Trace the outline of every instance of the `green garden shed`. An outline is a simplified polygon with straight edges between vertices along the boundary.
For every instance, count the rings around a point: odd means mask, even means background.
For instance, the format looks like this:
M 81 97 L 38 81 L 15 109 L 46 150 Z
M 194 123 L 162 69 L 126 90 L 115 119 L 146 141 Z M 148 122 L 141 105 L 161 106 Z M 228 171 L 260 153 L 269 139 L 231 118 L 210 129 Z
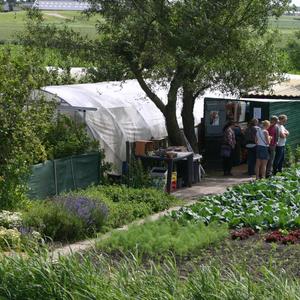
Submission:
M 293 148 L 300 144 L 300 76 L 294 75 L 289 75 L 289 79 L 283 83 L 273 86 L 272 92 L 268 91 L 257 93 L 254 92 L 237 99 L 204 98 L 204 130 L 205 134 L 204 141 L 204 157 L 206 164 L 209 168 L 217 168 L 221 167 L 220 147 L 222 142 L 223 134 L 223 127 L 229 119 L 233 119 L 242 129 L 246 127 L 248 122 L 253 118 L 257 118 L 261 121 L 268 119 L 273 115 L 279 115 L 284 114 L 288 116 L 288 121 L 286 128 L 291 132 L 287 142 Z

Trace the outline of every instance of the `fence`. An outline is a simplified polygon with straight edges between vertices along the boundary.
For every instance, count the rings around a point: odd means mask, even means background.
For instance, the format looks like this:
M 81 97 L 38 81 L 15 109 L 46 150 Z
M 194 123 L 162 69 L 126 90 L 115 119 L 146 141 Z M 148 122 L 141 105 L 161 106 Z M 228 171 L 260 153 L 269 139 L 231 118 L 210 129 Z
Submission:
M 100 153 L 92 153 L 90 154 L 79 155 L 48 161 L 32 166 L 32 174 L 29 180 L 29 189 L 28 196 L 31 198 L 37 198 L 42 199 L 79 188 L 85 188 L 92 184 L 98 184 L 100 180 Z

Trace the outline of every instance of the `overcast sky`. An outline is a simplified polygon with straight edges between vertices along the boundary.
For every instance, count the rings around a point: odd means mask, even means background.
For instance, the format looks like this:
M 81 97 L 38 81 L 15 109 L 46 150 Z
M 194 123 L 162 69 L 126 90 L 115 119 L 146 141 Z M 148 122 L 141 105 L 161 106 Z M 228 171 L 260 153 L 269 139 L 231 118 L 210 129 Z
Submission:
M 298 6 L 300 6 L 300 0 L 292 0 L 292 3 Z

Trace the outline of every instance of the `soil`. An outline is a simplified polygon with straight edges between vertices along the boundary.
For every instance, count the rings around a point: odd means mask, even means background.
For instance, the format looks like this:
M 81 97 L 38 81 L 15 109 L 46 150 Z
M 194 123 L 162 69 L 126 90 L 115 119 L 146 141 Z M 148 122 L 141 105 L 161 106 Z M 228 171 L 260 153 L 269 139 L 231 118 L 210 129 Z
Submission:
M 200 250 L 198 256 L 191 258 L 189 262 L 179 259 L 178 264 L 179 268 L 182 273 L 191 273 L 197 266 L 214 264 L 222 269 L 227 269 L 231 267 L 237 266 L 257 276 L 263 272 L 264 266 L 275 272 L 284 270 L 288 274 L 292 276 L 300 277 L 299 260 L 300 262 L 300 244 L 286 245 L 282 244 L 268 243 L 265 242 L 265 234 L 257 234 L 245 240 L 237 240 L 227 239 L 218 245 L 213 245 L 208 248 Z

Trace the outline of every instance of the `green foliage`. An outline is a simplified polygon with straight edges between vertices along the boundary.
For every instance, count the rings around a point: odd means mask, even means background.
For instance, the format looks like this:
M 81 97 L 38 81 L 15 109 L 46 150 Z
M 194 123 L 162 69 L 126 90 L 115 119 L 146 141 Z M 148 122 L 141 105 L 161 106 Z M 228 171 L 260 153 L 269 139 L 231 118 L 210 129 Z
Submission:
M 84 254 L 79 256 L 61 257 L 54 262 L 45 254 L 38 253 L 29 257 L 2 257 L 0 267 L 0 297 L 4 299 L 20 299 L 24 300 L 39 299 L 81 299 L 116 300 L 134 299 L 191 300 L 199 299 L 210 300 L 239 300 L 258 299 L 262 300 L 273 299 L 299 299 L 300 287 L 299 281 L 283 271 L 279 272 L 273 272 L 262 266 L 263 271 L 258 278 L 254 278 L 246 271 L 240 271 L 238 265 L 222 272 L 221 267 L 200 265 L 196 268 L 192 267 L 183 273 L 178 270 L 176 264 L 170 260 L 160 266 L 150 262 L 147 268 L 140 265 L 134 260 L 127 259 L 115 264 L 110 265 L 108 261 L 101 256 Z
M 230 189 L 221 195 L 205 197 L 198 203 L 188 208 L 182 208 L 180 211 L 172 213 L 172 217 L 177 220 L 180 220 L 183 224 L 191 222 L 203 222 L 207 223 L 216 222 L 226 222 L 232 228 L 247 226 L 260 230 L 260 229 L 279 228 L 283 229 L 288 228 L 300 228 L 300 212 L 299 208 L 300 198 L 299 190 L 300 176 L 299 168 L 295 167 L 270 180 L 261 180 L 246 184 L 243 184 Z
M 146 94 L 162 112 L 166 119 L 166 126 L 170 142 L 179 145 L 184 143 L 181 137 L 178 123 L 176 117 L 176 105 L 179 88 L 183 91 L 180 95 L 183 103 L 182 114 L 184 132 L 194 150 L 197 151 L 197 143 L 194 127 L 193 109 L 196 98 L 208 88 L 238 93 L 268 88 L 272 82 L 283 79 L 281 75 L 286 68 L 286 57 L 275 45 L 276 35 L 268 32 L 269 16 L 280 16 L 287 8 L 290 0 L 271 1 L 232 0 L 220 1 L 196 1 L 192 0 L 180 1 L 137 1 L 125 0 L 120 3 L 109 0 L 91 0 L 102 8 L 96 12 L 105 18 L 105 22 L 99 23 L 97 27 L 99 33 L 104 34 L 102 42 L 105 47 L 109 48 L 111 53 L 132 72 Z M 167 106 L 162 100 L 158 94 L 153 91 L 152 86 L 153 82 L 168 88 Z
M 0 249 L 3 250 L 17 249 L 20 248 L 21 242 L 21 236 L 20 232 L 16 229 L 8 229 L 1 226 L 0 227 Z
M 4 227 L 8 229 L 11 229 L 19 227 L 22 225 L 22 214 L 19 212 L 12 212 L 3 210 L 3 211 L 0 212 L 0 226 Z
M 152 189 L 139 189 L 129 188 L 125 186 L 95 186 L 75 193 L 80 195 L 89 197 L 103 201 L 109 208 L 108 218 L 105 224 L 107 228 L 116 228 L 129 223 L 135 220 L 166 209 L 178 201 L 175 197 L 168 195 L 163 192 Z
M 290 145 L 287 145 L 285 148 L 285 159 L 284 163 L 285 167 L 293 167 L 295 163 L 295 154 L 293 150 Z
M 87 133 L 85 125 L 81 123 L 76 122 L 69 117 L 65 115 L 59 115 L 55 121 L 53 121 L 47 132 L 43 137 L 43 143 L 45 147 L 48 159 L 53 159 L 96 151 L 99 151 L 99 142 L 91 138 Z
M 289 57 L 290 61 L 290 68 L 294 71 L 298 71 L 299 73 L 300 67 L 300 61 L 299 63 L 300 57 L 300 31 L 296 31 L 294 34 L 292 39 L 290 39 L 285 49 Z
M 53 204 L 51 201 L 45 201 L 41 202 L 34 202 L 28 211 L 23 212 L 23 222 L 25 227 L 33 228 L 42 234 L 44 238 L 49 238 L 55 241 L 68 241 L 77 240 L 84 237 L 85 231 L 85 225 L 83 221 L 75 215 L 62 208 L 62 206 Z
M 295 156 L 294 154 L 295 158 L 295 163 L 299 163 L 300 161 L 300 145 L 298 145 L 295 150 Z
M 96 232 L 108 230 L 112 228 L 117 228 L 129 223 L 137 219 L 145 217 L 153 213 L 169 208 L 177 199 L 173 197 L 152 189 L 143 189 L 139 190 L 122 186 L 94 186 L 84 190 L 70 193 L 56 199 L 46 201 L 32 202 L 23 213 L 24 226 L 38 231 L 45 237 L 60 241 L 69 240 L 77 240 L 86 236 L 93 236 Z M 93 211 L 93 215 L 89 215 L 88 211 Z M 87 203 L 87 199 L 91 199 L 91 203 Z
M 130 202 L 123 202 L 113 203 L 109 202 L 109 213 L 107 222 L 106 229 L 117 228 L 130 223 L 137 219 L 145 217 L 149 215 L 153 212 L 150 204 L 143 202 L 132 201 Z
M 129 165 L 128 172 L 129 173 L 124 176 L 123 181 L 128 187 L 137 188 L 143 188 L 152 187 L 153 183 L 151 178 L 149 172 L 145 171 L 143 166 L 141 160 L 139 160 L 133 159 Z
M 33 90 L 37 89 L 49 79 L 49 75 L 45 69 L 40 66 L 40 62 L 38 57 L 28 53 L 24 53 L 21 55 L 11 55 L 9 49 L 1 49 L 0 54 L 0 136 L 1 141 L 0 148 L 0 203 L 1 208 L 11 208 L 15 207 L 24 199 L 25 183 L 29 170 L 29 166 L 34 162 L 46 159 L 46 154 L 45 149 L 40 139 L 40 135 L 48 129 L 53 112 L 53 105 L 36 96 L 34 100 L 30 98 Z
M 148 188 L 140 189 L 129 188 L 125 186 L 119 186 L 116 185 L 112 186 L 101 186 L 93 187 L 82 192 L 83 194 L 90 195 L 95 195 L 97 198 L 97 194 L 100 196 L 104 194 L 105 198 L 115 203 L 129 202 L 142 203 L 147 203 L 150 205 L 152 212 L 157 212 L 165 209 L 169 207 L 171 203 L 175 202 L 176 198 L 163 192 Z
M 135 253 L 135 255 L 147 256 L 155 257 L 165 255 L 170 253 L 181 256 L 193 255 L 200 249 L 212 244 L 219 242 L 228 236 L 227 225 L 222 225 L 210 224 L 208 227 L 201 223 L 182 225 L 169 219 L 163 219 L 156 222 L 149 222 L 139 226 L 135 225 L 130 227 L 128 231 L 120 232 L 113 232 L 109 238 L 98 243 L 97 247 L 107 253 L 118 252 L 127 253 Z
M 119 80 L 130 77 L 127 70 L 121 62 L 111 56 L 109 50 L 101 44 L 101 33 L 96 40 L 94 34 L 83 34 L 78 31 L 78 26 L 73 26 L 73 22 L 66 23 L 62 25 L 50 23 L 40 11 L 36 10 L 28 10 L 27 15 L 25 30 L 19 34 L 18 42 L 32 51 L 38 51 L 43 58 L 46 65 L 58 67 L 64 70 L 63 77 L 55 76 L 62 83 L 74 83 L 75 80 L 71 78 L 69 70 L 73 66 L 83 66 L 87 67 L 87 75 L 83 78 L 79 82 L 95 82 L 113 80 Z M 91 32 L 95 30 L 97 25 L 103 22 L 102 18 L 97 17 L 89 17 L 81 15 L 81 21 L 91 24 Z

